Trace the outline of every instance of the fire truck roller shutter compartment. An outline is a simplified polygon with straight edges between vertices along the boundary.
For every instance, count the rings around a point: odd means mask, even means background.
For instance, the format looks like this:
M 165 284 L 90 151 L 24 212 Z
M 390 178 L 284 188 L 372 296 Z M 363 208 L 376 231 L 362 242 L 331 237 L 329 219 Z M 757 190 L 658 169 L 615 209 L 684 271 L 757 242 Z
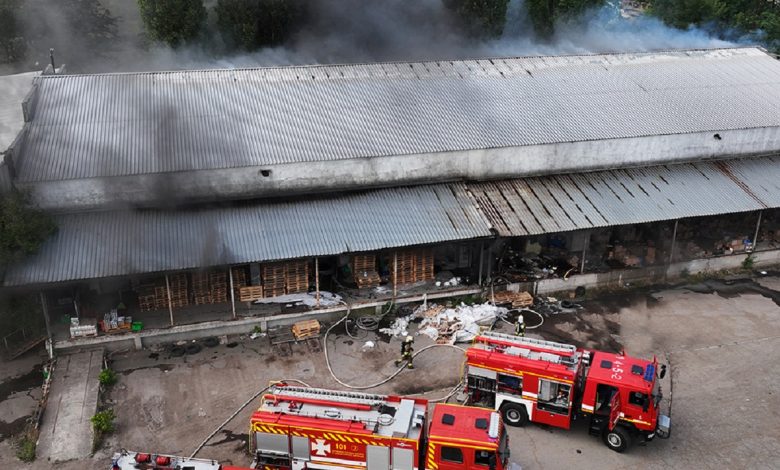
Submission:
M 263 432 L 255 432 L 256 442 L 256 449 L 259 450 L 274 452 L 278 453 L 289 454 L 289 441 L 287 435 L 267 433 Z
M 387 470 L 390 468 L 389 464 L 390 452 L 388 447 L 380 446 L 375 446 L 369 445 L 367 448 L 367 468 L 370 470 Z
M 392 470 L 413 470 L 414 466 L 414 452 L 410 449 L 405 449 L 394 447 L 392 450 Z

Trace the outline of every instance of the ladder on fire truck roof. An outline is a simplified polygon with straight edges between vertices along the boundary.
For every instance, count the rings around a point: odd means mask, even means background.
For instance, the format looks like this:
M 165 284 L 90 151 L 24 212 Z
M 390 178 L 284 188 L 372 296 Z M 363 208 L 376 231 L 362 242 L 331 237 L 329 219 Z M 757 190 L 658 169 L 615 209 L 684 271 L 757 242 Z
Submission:
M 570 356 L 575 354 L 577 350 L 575 346 L 564 343 L 516 336 L 492 331 L 488 331 L 479 335 L 485 338 L 510 343 L 514 345 L 538 348 L 557 352 L 567 356 Z
M 332 400 L 336 399 L 341 402 L 346 403 L 373 405 L 379 405 L 385 403 L 386 396 L 374 394 L 354 392 L 336 391 L 322 389 L 288 386 L 281 387 L 273 387 L 271 392 L 292 397 L 313 398 Z

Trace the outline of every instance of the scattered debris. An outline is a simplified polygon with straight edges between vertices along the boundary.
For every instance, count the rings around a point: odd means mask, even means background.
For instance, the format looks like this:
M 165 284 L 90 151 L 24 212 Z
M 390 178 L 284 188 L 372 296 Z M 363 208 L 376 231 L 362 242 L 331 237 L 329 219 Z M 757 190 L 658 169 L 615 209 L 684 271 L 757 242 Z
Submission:
M 361 349 L 364 351 L 375 348 L 375 343 L 372 341 L 366 341 L 362 347 Z
M 380 332 L 395 337 L 408 335 L 408 324 L 414 319 L 422 319 L 418 332 L 429 337 L 439 343 L 450 343 L 471 341 L 480 331 L 480 326 L 490 326 L 500 317 L 506 316 L 508 309 L 485 303 L 485 304 L 469 306 L 462 304 L 454 308 L 448 308 L 434 304 L 429 304 L 427 308 L 423 305 L 409 315 L 397 318 L 389 328 L 381 328 Z
M 292 294 L 284 295 L 268 298 L 259 299 L 254 301 L 255 304 L 271 304 L 276 303 L 296 305 L 303 305 L 313 307 L 317 307 L 317 296 L 316 292 L 307 292 L 309 293 Z M 319 307 L 326 307 L 338 305 L 343 303 L 342 297 L 336 294 L 326 291 L 320 291 L 319 296 Z

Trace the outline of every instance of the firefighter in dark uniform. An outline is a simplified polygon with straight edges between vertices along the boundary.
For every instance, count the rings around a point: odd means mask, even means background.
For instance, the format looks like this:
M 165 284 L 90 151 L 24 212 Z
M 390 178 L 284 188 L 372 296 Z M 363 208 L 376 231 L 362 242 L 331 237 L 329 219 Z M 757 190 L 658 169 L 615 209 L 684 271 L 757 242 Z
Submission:
M 515 336 L 517 336 L 524 337 L 525 333 L 525 329 L 526 327 L 524 321 L 523 315 L 521 313 L 517 318 L 515 325 Z
M 412 354 L 413 352 L 413 343 L 414 341 L 412 336 L 407 336 L 405 340 L 401 344 L 401 359 L 395 361 L 395 365 L 398 366 L 404 362 L 406 362 L 409 369 L 415 369 L 412 362 L 413 358 Z

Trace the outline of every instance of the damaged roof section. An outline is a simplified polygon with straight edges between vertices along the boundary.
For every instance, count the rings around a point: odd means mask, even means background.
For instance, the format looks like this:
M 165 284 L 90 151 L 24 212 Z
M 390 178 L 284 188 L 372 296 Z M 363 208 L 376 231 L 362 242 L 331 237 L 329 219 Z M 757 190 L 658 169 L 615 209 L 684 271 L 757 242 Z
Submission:
M 249 203 L 201 209 L 152 210 L 97 212 L 60 215 L 55 218 L 60 231 L 46 243 L 38 254 L 8 269 L 3 283 L 7 286 L 48 283 L 224 265 L 328 255 L 492 236 L 486 219 L 482 218 L 462 184 L 385 189 L 316 199 L 282 202 Z
M 470 184 L 469 189 L 499 235 L 506 236 L 520 236 L 658 221 L 757 210 L 780 207 L 780 157 L 759 158 L 611 170 L 587 173 L 545 176 L 502 181 Z
M 728 130 L 775 128 L 780 125 L 780 63 L 756 47 L 719 50 L 426 62 L 91 75 L 43 76 L 35 79 L 39 94 L 16 167 L 18 181 L 23 183 L 220 169 L 404 155 L 439 154 L 444 162 L 451 152 Z

